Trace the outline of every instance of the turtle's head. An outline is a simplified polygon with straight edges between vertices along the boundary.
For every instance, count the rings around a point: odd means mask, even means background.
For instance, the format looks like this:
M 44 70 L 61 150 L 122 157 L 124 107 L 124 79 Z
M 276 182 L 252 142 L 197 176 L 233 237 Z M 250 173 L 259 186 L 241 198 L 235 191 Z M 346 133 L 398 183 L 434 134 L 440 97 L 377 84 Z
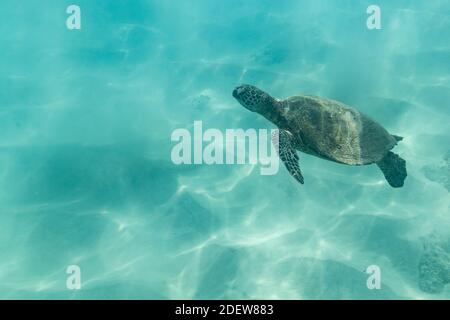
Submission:
M 251 85 L 244 84 L 237 87 L 233 90 L 233 97 L 243 106 L 247 109 L 253 112 L 263 113 L 272 106 L 275 100 L 269 95 L 256 87 Z

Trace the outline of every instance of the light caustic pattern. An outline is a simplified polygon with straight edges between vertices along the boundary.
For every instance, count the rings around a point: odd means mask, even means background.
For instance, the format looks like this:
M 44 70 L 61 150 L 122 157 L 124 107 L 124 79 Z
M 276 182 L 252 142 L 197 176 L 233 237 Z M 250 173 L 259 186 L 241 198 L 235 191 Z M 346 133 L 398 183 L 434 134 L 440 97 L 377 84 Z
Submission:
M 18 6 L 17 1 L 3 0 L 0 4 L 0 71 L 0 298 L 352 298 L 404 298 L 409 299 L 450 298 L 449 277 L 450 232 L 449 193 L 449 48 L 450 14 L 447 0 L 425 1 L 289 1 L 254 0 L 242 1 L 149 1 L 75 1 L 81 10 L 81 29 L 67 29 L 67 2 L 32 0 Z M 301 154 L 300 159 L 306 185 L 300 185 L 281 167 L 277 175 L 260 176 L 259 165 L 174 165 L 171 160 L 171 133 L 178 128 L 191 129 L 197 119 L 209 128 L 274 129 L 268 122 L 238 105 L 230 93 L 238 83 L 252 83 L 280 98 L 302 93 L 328 97 L 358 108 L 394 133 L 406 138 L 395 150 L 406 160 L 409 174 L 404 187 L 393 191 L 375 166 L 349 167 Z M 82 290 L 69 290 L 66 285 L 68 266 L 80 266 Z M 381 29 L 369 29 L 367 7 L 376 4 L 381 10 Z M 378 266 L 381 272 L 381 289 L 368 290 L 368 266 Z

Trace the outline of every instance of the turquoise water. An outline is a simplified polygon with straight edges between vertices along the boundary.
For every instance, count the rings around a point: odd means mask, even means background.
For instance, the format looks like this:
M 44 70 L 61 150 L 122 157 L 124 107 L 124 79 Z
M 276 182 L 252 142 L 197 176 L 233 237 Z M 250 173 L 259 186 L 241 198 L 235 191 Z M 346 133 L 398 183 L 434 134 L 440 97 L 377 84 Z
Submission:
M 171 0 L 97 1 L 4 0 L 0 1 L 0 235 L 0 298 L 54 299 L 119 298 L 197 299 L 240 298 L 309 299 L 450 299 L 450 188 L 450 81 L 450 8 L 447 0 L 421 1 L 367 1 Z M 384 125 L 392 133 L 406 137 L 394 150 L 407 161 L 408 175 L 404 188 L 391 189 L 376 166 L 350 167 L 299 154 L 306 185 L 299 185 L 282 167 L 277 175 L 261 176 L 258 165 L 174 165 L 171 160 L 171 133 L 177 128 L 192 128 L 194 121 L 201 120 L 206 128 L 274 128 L 265 119 L 244 109 L 230 96 L 234 87 L 241 82 L 255 84 L 279 98 L 304 93 L 325 96 L 356 107 Z M 81 30 L 66 29 L 66 7 L 76 3 L 81 9 Z M 366 8 L 372 4 L 380 5 L 382 30 L 368 30 Z M 81 290 L 68 290 L 66 267 L 77 264 L 81 271 Z M 372 264 L 380 267 L 381 289 L 368 290 L 366 268 Z

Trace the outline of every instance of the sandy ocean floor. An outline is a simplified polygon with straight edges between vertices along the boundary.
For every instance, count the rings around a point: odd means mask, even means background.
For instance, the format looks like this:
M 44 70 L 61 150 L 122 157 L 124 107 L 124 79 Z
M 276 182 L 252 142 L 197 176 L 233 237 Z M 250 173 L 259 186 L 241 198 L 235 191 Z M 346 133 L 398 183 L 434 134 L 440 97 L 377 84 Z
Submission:
M 382 30 L 368 30 L 366 9 L 374 1 L 272 0 L 189 1 L 159 0 L 72 1 L 81 8 L 82 30 L 66 29 L 66 3 L 47 0 L 14 1 L 2 0 L 0 4 L 0 157 L 0 299 L 78 299 L 89 298 L 112 299 L 218 299 L 450 299 L 450 78 L 450 8 L 447 0 L 423 1 L 380 1 Z M 306 185 L 298 184 L 283 167 L 276 176 L 260 176 L 259 165 L 175 165 L 171 160 L 171 133 L 178 128 L 192 129 L 194 121 L 202 121 L 205 128 L 244 128 L 269 129 L 274 127 L 263 118 L 242 108 L 230 94 L 238 83 L 252 83 L 280 98 L 302 93 L 325 96 L 358 108 L 404 140 L 394 150 L 407 161 L 408 176 L 404 188 L 391 189 L 376 166 L 350 167 L 299 154 Z M 80 266 L 82 290 L 69 290 L 66 286 L 68 265 Z M 366 267 L 376 265 L 381 271 L 381 290 L 368 290 Z

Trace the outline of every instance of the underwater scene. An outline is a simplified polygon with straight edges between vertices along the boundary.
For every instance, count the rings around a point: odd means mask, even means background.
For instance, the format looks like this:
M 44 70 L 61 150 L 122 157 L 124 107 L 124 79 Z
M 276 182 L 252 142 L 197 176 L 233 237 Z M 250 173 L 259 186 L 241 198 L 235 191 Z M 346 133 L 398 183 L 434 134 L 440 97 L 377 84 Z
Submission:
M 0 1 L 0 265 L 0 299 L 450 299 L 450 6 L 448 1 L 326 0 L 131 0 L 32 0 L 22 1 L 4 0 Z M 239 150 L 250 151 L 252 142 L 241 138 L 241 149 L 229 145 L 228 132 L 254 130 L 260 149 L 268 152 L 239 155 Z

